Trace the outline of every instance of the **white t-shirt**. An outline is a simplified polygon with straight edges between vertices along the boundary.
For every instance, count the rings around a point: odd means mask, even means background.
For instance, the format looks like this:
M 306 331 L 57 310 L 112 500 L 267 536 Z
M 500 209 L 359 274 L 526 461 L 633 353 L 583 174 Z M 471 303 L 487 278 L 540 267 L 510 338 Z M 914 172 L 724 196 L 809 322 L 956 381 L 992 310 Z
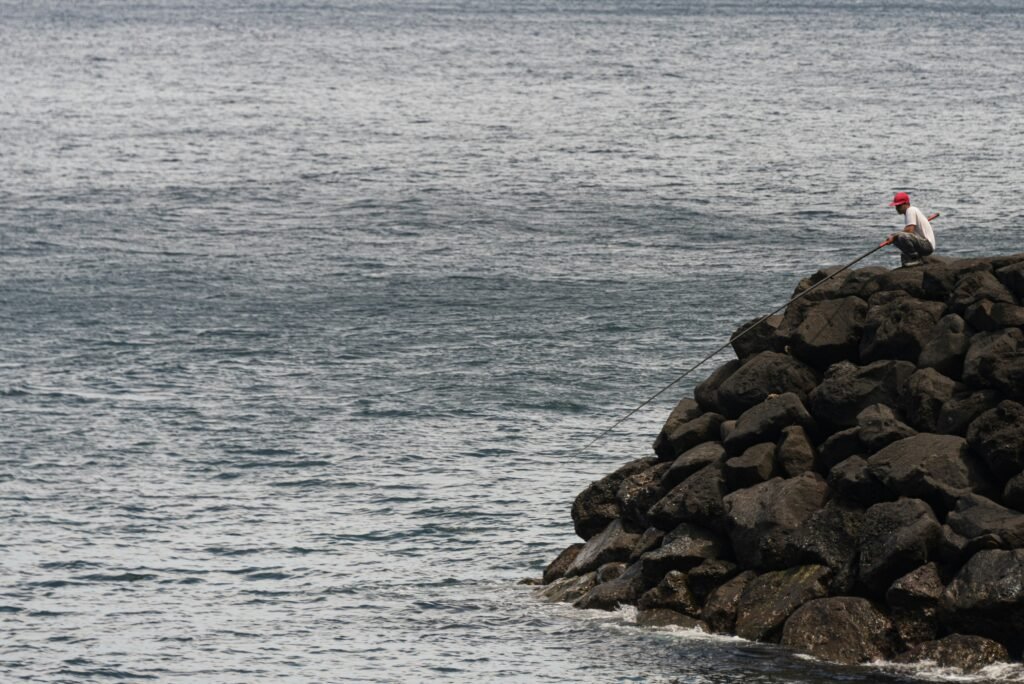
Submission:
M 920 210 L 911 205 L 903 216 L 903 222 L 901 228 L 911 224 L 915 225 L 915 233 L 924 237 L 931 243 L 933 250 L 936 244 L 934 235 L 930 223 L 927 218 Z

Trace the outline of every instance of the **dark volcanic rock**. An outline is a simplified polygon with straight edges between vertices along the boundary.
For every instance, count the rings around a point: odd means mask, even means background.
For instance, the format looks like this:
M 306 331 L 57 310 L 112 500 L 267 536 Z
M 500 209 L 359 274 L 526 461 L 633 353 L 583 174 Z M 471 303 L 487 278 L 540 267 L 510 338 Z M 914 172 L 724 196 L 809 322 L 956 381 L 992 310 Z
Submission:
M 646 517 L 647 510 L 667 493 L 668 489 L 662 482 L 663 475 L 670 469 L 671 463 L 660 463 L 652 467 L 625 478 L 619 486 L 616 496 L 624 519 L 641 527 L 645 527 L 649 524 Z
M 575 607 L 585 609 L 614 610 L 619 606 L 635 604 L 646 588 L 638 563 L 634 563 L 615 579 L 597 584 L 573 603 Z
M 566 576 L 573 576 L 587 573 L 595 570 L 602 565 L 609 562 L 628 560 L 633 547 L 639 539 L 640 535 L 625 528 L 621 520 L 616 519 L 606 527 L 603 531 L 589 539 L 578 553 L 566 572 Z
M 734 577 L 739 573 L 739 568 L 735 563 L 721 559 L 708 559 L 687 573 L 687 583 L 694 596 L 700 604 L 704 603 L 712 591 Z
M 997 269 L 995 275 L 1004 286 L 1015 295 L 1018 301 L 1024 302 L 1024 261 L 1019 261 L 1013 264 Z
M 1005 647 L 995 641 L 974 635 L 953 634 L 942 639 L 915 644 L 906 652 L 893 659 L 896 663 L 913 663 L 929 661 L 942 668 L 955 668 L 968 673 L 973 673 L 989 665 L 1009 660 L 1009 655 Z
M 843 498 L 863 506 L 868 507 L 874 504 L 896 498 L 871 472 L 868 462 L 860 456 L 853 456 L 833 467 L 829 472 L 828 481 L 829 486 Z
M 938 602 L 945 588 L 938 573 L 938 569 L 935 563 L 928 563 L 914 570 L 895 581 L 886 592 L 886 601 L 890 609 L 892 619 L 901 640 L 906 645 L 935 639 L 938 632 Z
M 941 533 L 939 524 L 929 506 L 921 500 L 902 498 L 897 501 L 876 504 L 867 510 L 861 528 L 859 567 L 859 577 L 863 584 L 878 596 L 882 595 L 896 579 L 927 562 L 931 552 L 937 545 Z
M 900 391 L 905 382 L 916 369 L 913 364 L 905 361 L 878 361 L 862 367 L 848 362 L 841 362 L 830 367 L 822 383 L 810 393 L 810 411 L 819 424 L 838 429 L 855 426 L 858 414 L 867 407 L 879 403 L 894 406 L 899 404 Z
M 822 473 L 827 473 L 836 465 L 855 455 L 862 453 L 864 448 L 860 438 L 860 432 L 859 427 L 855 427 L 836 432 L 826 439 L 819 447 L 816 462 L 816 469 Z
M 798 396 L 793 393 L 786 393 L 775 397 L 771 397 L 747 410 L 737 420 L 735 425 L 723 443 L 727 451 L 734 456 L 740 454 L 746 449 L 755 444 L 768 441 L 775 442 L 786 427 L 797 425 L 809 429 L 813 428 L 814 422 Z
M 644 458 L 628 463 L 607 476 L 592 483 L 577 496 L 573 504 L 571 513 L 577 535 L 586 540 L 603 530 L 622 513 L 617 497 L 618 487 L 625 478 L 642 471 L 654 465 L 656 460 L 652 458 Z
M 718 442 L 705 442 L 688 450 L 677 457 L 663 477 L 662 484 L 670 489 L 682 482 L 698 471 L 709 465 L 724 462 L 725 458 L 725 448 Z
M 894 652 L 895 636 L 892 624 L 888 617 L 865 598 L 843 596 L 817 599 L 807 602 L 794 612 L 785 623 L 781 643 L 786 646 L 824 660 L 845 664 L 865 663 L 889 657 Z
M 956 379 L 961 377 L 964 357 L 969 347 L 970 335 L 962 318 L 954 313 L 941 318 L 926 341 L 917 360 L 917 365 L 922 368 L 933 368 L 944 375 Z
M 964 315 L 966 322 L 974 329 L 980 331 L 993 331 L 1003 328 L 1024 326 L 1024 307 L 1009 303 L 984 300 L 971 305 L 967 309 Z
M 980 495 L 970 494 L 958 500 L 954 511 L 948 516 L 947 523 L 952 530 L 968 540 L 968 544 L 978 548 L 993 548 L 1014 549 L 1024 547 L 1024 514 L 1004 507 Z
M 662 546 L 658 549 L 647 553 L 639 560 L 645 580 L 652 585 L 661 580 L 670 570 L 687 571 L 695 567 L 707 559 L 713 559 L 728 555 L 726 544 L 719 536 L 698 526 L 687 523 L 682 523 L 665 536 Z
M 788 321 L 787 341 L 796 357 L 814 367 L 824 368 L 842 359 L 855 358 L 869 305 L 862 299 L 851 297 L 821 301 L 800 310 L 800 322 Z
M 598 584 L 606 583 L 619 578 L 624 574 L 628 566 L 626 562 L 612 562 L 602 565 L 596 572 L 596 578 Z
M 635 562 L 643 555 L 660 547 L 665 536 L 665 531 L 652 527 L 648 527 L 640 536 L 632 548 L 629 560 L 630 563 Z
M 810 565 L 760 575 L 751 581 L 741 595 L 737 607 L 735 632 L 742 638 L 760 641 L 777 641 L 782 626 L 794 611 L 809 601 L 827 596 L 826 581 L 830 572 L 824 566 Z
M 788 565 L 801 565 L 816 564 L 828 567 L 832 573 L 829 585 L 831 593 L 843 594 L 852 590 L 857 575 L 855 562 L 864 512 L 855 508 L 844 506 L 835 501 L 830 501 L 825 507 L 812 514 L 808 520 L 787 539 L 784 552 Z
M 702 618 L 713 632 L 720 633 L 733 633 L 735 626 L 737 609 L 740 598 L 747 586 L 757 575 L 752 571 L 745 571 L 732 578 L 716 589 L 710 594 L 702 610 Z
M 969 306 L 984 300 L 995 302 L 1015 303 L 1013 296 L 991 271 L 975 271 L 964 275 L 959 278 L 948 299 L 948 308 L 953 313 L 963 315 Z
M 922 269 L 885 269 L 881 271 L 869 270 L 869 267 L 856 272 L 846 279 L 839 291 L 838 296 L 845 296 L 856 295 L 866 300 L 881 292 L 890 292 L 908 295 L 912 297 L 925 297 L 925 291 L 923 287 L 923 274 Z
M 1009 479 L 1024 470 L 1024 405 L 1011 401 L 1002 401 L 994 408 L 983 413 L 969 425 L 967 439 L 971 452 L 981 457 L 993 472 L 1001 479 Z
M 860 359 L 866 363 L 882 359 L 899 359 L 916 362 L 937 323 L 945 311 L 943 303 L 925 301 L 904 297 L 869 309 L 864 323 L 863 334 L 860 344 Z
M 705 413 L 694 419 L 675 426 L 671 432 L 666 433 L 665 439 L 655 443 L 655 447 L 658 458 L 663 461 L 673 460 L 686 451 L 704 442 L 718 440 L 723 417 L 716 413 Z
M 902 496 L 924 499 L 938 509 L 949 510 L 959 498 L 972 490 L 987 491 L 991 488 L 982 469 L 968 452 L 966 440 L 958 436 L 923 433 L 892 443 L 868 459 L 870 471 L 890 490 Z
M 803 524 L 813 513 L 824 505 L 828 494 L 828 487 L 820 477 L 810 473 L 787 479 L 778 478 L 729 494 L 724 500 L 730 535 L 737 559 L 742 568 L 777 569 L 785 566 L 784 548 L 789 536 Z
M 775 443 L 768 442 L 754 445 L 745 450 L 742 455 L 726 460 L 723 468 L 727 486 L 729 491 L 752 486 L 770 479 L 774 471 L 775 449 Z
M 993 390 L 978 390 L 980 391 L 960 393 L 954 396 L 941 407 L 936 432 L 943 434 L 954 434 L 966 436 L 968 427 L 976 418 L 986 411 L 995 407 L 999 402 L 999 394 Z
M 903 392 L 903 399 L 908 423 L 920 432 L 938 432 L 939 415 L 944 405 L 952 399 L 958 388 L 958 383 L 931 368 L 918 370 L 909 377 Z
M 712 372 L 710 376 L 694 388 L 694 396 L 699 405 L 706 411 L 722 414 L 725 412 L 718 398 L 719 387 L 741 367 L 742 363 L 739 359 L 734 359 L 722 365 Z
M 813 469 L 816 456 L 816 451 L 806 430 L 802 426 L 794 425 L 783 429 L 776 451 L 776 460 L 779 468 L 786 477 L 793 477 Z
M 737 417 L 748 409 L 764 401 L 769 395 L 793 392 L 803 401 L 818 382 L 817 374 L 808 366 L 787 354 L 772 352 L 762 352 L 749 360 L 718 387 L 717 398 L 727 417 Z
M 647 516 L 651 523 L 661 529 L 670 529 L 682 522 L 691 522 L 707 526 L 713 529 L 722 529 L 724 508 L 723 498 L 727 492 L 722 463 L 718 462 L 706 466 L 675 487 L 650 509 Z
M 1024 377 L 1016 375 L 1024 341 L 1024 332 L 1019 328 L 1010 328 L 991 332 L 979 333 L 973 336 L 964 361 L 963 381 L 975 387 L 984 388 L 993 388 L 1007 393 L 1012 397 L 1019 396 L 1022 391 L 1020 382 Z
M 875 404 L 865 408 L 858 414 L 856 419 L 859 429 L 859 438 L 868 455 L 872 454 L 893 442 L 916 434 L 915 430 L 898 419 L 892 408 L 883 404 Z
M 707 624 L 702 621 L 664 607 L 637 611 L 637 626 L 648 627 L 662 627 L 673 626 L 705 632 L 709 631 Z
M 538 595 L 547 601 L 572 603 L 582 597 L 596 585 L 596 571 L 581 576 L 560 578 L 538 590 Z
M 645 593 L 639 598 L 637 605 L 639 609 L 644 610 L 659 608 L 665 608 L 699 619 L 702 607 L 689 588 L 686 573 L 674 570 L 667 573 L 656 586 Z
M 744 359 L 765 351 L 780 351 L 781 347 L 776 337 L 776 331 L 783 319 L 782 315 L 772 315 L 763 320 L 759 318 L 749 320 L 738 328 L 730 338 L 730 342 L 738 358 Z
M 680 400 L 669 416 L 656 439 L 653 446 L 654 452 L 660 456 L 669 450 L 668 443 L 669 435 L 682 425 L 699 417 L 703 412 L 696 400 L 688 398 Z
M 575 543 L 564 549 L 544 570 L 542 582 L 546 585 L 564 576 L 567 571 L 584 545 L 581 543 Z
M 1016 654 L 1024 644 L 1024 549 L 1011 550 L 983 550 L 973 556 L 947 587 L 940 601 L 940 618 L 948 629 L 985 636 L 1003 644 Z
M 1024 473 L 1021 473 L 1008 480 L 1004 488 L 1003 495 L 1003 504 L 1019 511 L 1024 511 Z

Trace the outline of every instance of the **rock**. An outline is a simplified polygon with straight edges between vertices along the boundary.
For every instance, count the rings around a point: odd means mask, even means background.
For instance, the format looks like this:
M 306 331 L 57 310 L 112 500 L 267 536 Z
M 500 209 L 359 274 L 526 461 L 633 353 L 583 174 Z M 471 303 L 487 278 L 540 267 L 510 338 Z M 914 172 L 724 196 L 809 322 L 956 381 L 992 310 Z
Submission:
M 736 420 L 724 420 L 720 427 L 720 437 L 722 442 L 724 442 L 735 428 Z
M 621 520 L 616 519 L 606 527 L 603 531 L 589 539 L 578 553 L 566 572 L 566 576 L 574 576 L 588 573 L 609 562 L 628 560 L 633 547 L 641 535 L 625 528 Z
M 707 624 L 702 621 L 669 609 L 657 608 L 655 609 L 642 610 L 637 613 L 637 625 L 644 627 L 665 627 L 670 626 L 706 632 L 710 631 Z
M 696 400 L 688 398 L 680 400 L 669 416 L 656 439 L 653 446 L 655 453 L 660 455 L 667 450 L 668 436 L 682 425 L 699 417 L 703 412 Z
M 651 523 L 661 529 L 670 529 L 683 522 L 692 522 L 718 530 L 723 528 L 722 516 L 724 512 L 723 498 L 727 492 L 722 463 L 712 463 L 691 476 L 674 488 L 649 509 L 647 516 Z
M 581 543 L 574 543 L 566 548 L 544 569 L 542 581 L 544 585 L 550 584 L 554 581 L 563 577 L 584 545 Z
M 897 269 L 891 270 L 885 269 L 881 272 L 872 272 L 867 269 L 862 269 L 850 276 L 843 284 L 839 291 L 837 296 L 849 296 L 854 295 L 866 300 L 880 292 L 891 292 L 903 294 L 918 298 L 926 296 L 923 286 L 923 274 L 922 269 Z
M 717 440 L 719 436 L 720 426 L 723 420 L 721 415 L 714 413 L 706 413 L 694 419 L 676 426 L 666 436 L 662 441 L 656 443 L 658 459 L 662 461 L 674 460 L 681 454 L 702 443 Z
M 816 373 L 809 367 L 789 355 L 775 352 L 763 352 L 750 359 L 731 375 L 718 387 L 717 399 L 727 417 L 737 417 L 748 409 L 762 402 L 772 394 L 781 394 L 792 392 L 803 401 L 807 398 L 807 394 L 816 386 L 818 379 Z
M 819 269 L 815 274 L 801 280 L 791 295 L 791 299 L 799 295 L 803 295 L 799 302 L 813 302 L 836 297 L 846 279 L 852 275 L 865 276 L 871 277 L 888 271 L 884 267 L 868 267 L 863 269 L 849 270 L 843 270 L 842 266 L 835 265 Z
M 879 451 L 868 459 L 870 472 L 890 490 L 898 495 L 923 499 L 938 510 L 949 510 L 955 504 L 957 499 L 973 490 L 986 491 L 991 489 L 983 470 L 968 452 L 966 440 L 958 436 L 923 433 L 893 443 Z
M 776 331 L 783 318 L 782 315 L 772 315 L 763 320 L 759 318 L 750 320 L 739 327 L 730 338 L 730 342 L 738 358 L 745 359 L 765 351 L 780 351 L 781 349 L 776 338 Z M 742 337 L 737 338 L 741 333 Z
M 1024 346 L 1024 332 L 1017 327 L 989 332 L 979 333 L 973 336 L 964 361 L 963 381 L 977 388 L 993 388 L 1003 391 L 1010 390 L 1011 394 L 1019 393 L 1021 389 L 1004 386 L 1009 379 L 1008 373 L 1013 370 L 1013 363 Z
M 899 405 L 900 390 L 916 368 L 913 364 L 905 361 L 877 361 L 862 367 L 846 362 L 837 363 L 828 370 L 822 383 L 810 393 L 810 412 L 819 424 L 834 430 L 856 426 L 858 414 L 867 407 L 876 404 Z
M 868 307 L 867 303 L 858 297 L 853 296 L 844 298 L 825 300 L 794 311 L 800 311 L 800 321 L 788 321 L 786 342 L 790 345 L 794 356 L 813 367 L 824 368 L 840 360 L 856 357 Z
M 935 431 L 942 434 L 954 434 L 966 436 L 969 425 L 979 416 L 986 411 L 995 407 L 999 401 L 999 394 L 993 390 L 982 390 L 978 391 L 957 393 L 943 405 L 939 413 L 938 423 Z
M 597 584 L 574 602 L 574 607 L 583 609 L 614 610 L 622 605 L 630 605 L 635 604 L 646 588 L 638 563 L 634 563 L 617 577 L 606 582 Z
M 798 425 L 793 425 L 783 429 L 776 451 L 776 458 L 777 464 L 785 477 L 793 477 L 813 469 L 816 456 L 816 451 L 805 429 Z
M 943 303 L 918 300 L 909 297 L 896 299 L 885 304 L 869 308 L 865 321 L 859 349 L 861 362 L 867 363 L 883 359 L 897 359 L 916 362 L 937 323 L 945 311 Z
M 782 627 L 792 613 L 809 601 L 827 596 L 826 582 L 829 572 L 824 566 L 811 565 L 767 573 L 752 579 L 741 595 L 737 607 L 735 631 L 737 636 L 754 641 L 777 641 Z
M 871 473 L 869 463 L 860 456 L 852 456 L 831 469 L 828 476 L 827 485 L 845 500 L 867 507 L 877 503 L 894 499 L 896 497 Z
M 640 597 L 637 603 L 638 608 L 642 610 L 659 609 L 667 609 L 696 618 L 701 616 L 701 605 L 692 593 L 688 585 L 686 574 L 675 569 L 666 574 L 656 586 L 645 593 Z
M 712 592 L 705 603 L 702 612 L 702 618 L 713 633 L 733 633 L 735 627 L 737 608 L 741 596 L 747 586 L 757 575 L 752 571 L 745 571 L 732 578 Z
M 883 404 L 874 404 L 862 410 L 856 417 L 857 425 L 860 429 L 858 436 L 868 455 L 872 454 L 895 441 L 915 435 L 917 431 L 899 420 L 891 408 Z
M 919 567 L 895 581 L 886 592 L 886 602 L 890 608 L 892 620 L 902 643 L 909 645 L 936 639 L 938 631 L 938 602 L 945 588 L 939 575 L 937 565 L 933 562 Z
M 946 376 L 958 380 L 961 376 L 964 357 L 969 347 L 970 335 L 967 330 L 964 319 L 955 314 L 950 314 L 941 318 L 923 345 L 921 353 L 917 360 L 917 365 L 922 368 L 932 368 Z
M 687 584 L 700 606 L 705 602 L 712 591 L 734 577 L 739 573 L 739 567 L 733 562 L 721 559 L 708 559 L 687 573 Z
M 861 527 L 859 567 L 859 579 L 875 595 L 881 596 L 895 580 L 928 561 L 930 553 L 937 546 L 940 534 L 940 526 L 931 509 L 925 502 L 915 499 L 902 498 L 896 501 L 876 504 L 867 510 Z
M 991 271 L 980 270 L 964 274 L 959 278 L 947 301 L 948 309 L 953 313 L 963 315 L 969 306 L 983 300 L 988 300 L 995 302 L 1015 303 L 1013 296 Z
M 865 598 L 843 596 L 839 597 L 815 599 L 803 604 L 785 622 L 781 642 L 785 646 L 827 661 L 844 664 L 866 663 L 890 657 L 894 650 L 895 637 L 892 623 L 887 616 Z
M 648 527 L 641 535 L 631 551 L 630 557 L 628 562 L 632 563 L 638 560 L 643 555 L 660 547 L 666 534 L 665 531 L 652 527 Z
M 827 473 L 836 465 L 855 455 L 861 454 L 864 450 L 860 437 L 859 426 L 835 432 L 820 445 L 816 465 L 817 472 Z
M 967 673 L 974 673 L 989 665 L 1009 660 L 1009 655 L 1005 647 L 997 642 L 975 635 L 953 634 L 938 640 L 928 641 L 913 645 L 908 651 L 897 656 L 893 661 L 899 663 L 916 663 L 928 661 L 942 668 L 954 668 Z
M 586 540 L 605 529 L 609 523 L 619 517 L 621 511 L 617 496 L 618 487 L 625 478 L 648 468 L 655 464 L 656 460 L 651 457 L 633 461 L 621 467 L 608 476 L 592 483 L 577 496 L 573 504 L 571 513 L 577 535 Z
M 1019 261 L 1015 263 L 998 269 L 995 273 L 998 280 L 1010 291 L 1014 294 L 1018 301 L 1024 302 L 1024 261 Z
M 698 471 L 709 465 L 724 462 L 725 458 L 725 450 L 720 442 L 705 442 L 688 450 L 677 457 L 663 477 L 662 484 L 670 489 L 682 482 Z
M 700 564 L 705 560 L 718 558 L 728 554 L 727 546 L 719 536 L 706 529 L 687 523 L 682 523 L 666 535 L 661 547 L 642 556 L 640 560 L 640 564 L 645 581 L 652 586 L 658 582 L 671 570 L 686 572 Z
M 649 524 L 646 517 L 647 510 L 667 493 L 668 489 L 662 483 L 663 476 L 669 469 L 672 463 L 660 463 L 624 479 L 617 490 L 616 497 L 619 503 L 622 518 L 640 527 L 645 527 Z
M 991 271 L 991 263 L 982 259 L 974 260 L 958 260 L 948 264 L 927 267 L 922 274 L 922 287 L 927 298 L 942 301 L 947 301 L 954 289 L 958 280 L 967 273 L 981 271 Z
M 1009 480 L 1004 487 L 1002 503 L 1018 511 L 1024 511 L 1024 471 Z
M 920 432 L 937 432 L 940 412 L 945 403 L 951 400 L 958 388 L 958 384 L 953 380 L 930 368 L 916 371 L 908 378 L 903 394 L 903 400 L 908 423 Z
M 694 392 L 694 397 L 703 410 L 720 414 L 726 413 L 718 398 L 719 387 L 727 380 L 743 365 L 740 360 L 734 359 L 717 368 L 708 378 L 696 386 Z
M 967 433 L 967 442 L 972 453 L 981 457 L 995 475 L 1003 481 L 1013 477 L 1024 470 L 1024 405 L 1008 400 L 1001 402 L 994 408 L 983 413 L 970 424 Z
M 964 315 L 966 322 L 974 329 L 980 331 L 993 331 L 1003 328 L 1024 326 L 1024 307 L 1009 303 L 983 300 L 969 306 Z
M 732 545 L 741 568 L 777 569 L 785 566 L 784 548 L 789 536 L 796 530 L 817 510 L 823 506 L 828 494 L 828 487 L 820 477 L 810 472 L 790 479 L 777 478 L 728 495 L 723 499 Z
M 623 562 L 611 562 L 601 566 L 596 572 L 596 580 L 598 584 L 605 583 L 617 579 L 623 575 L 627 567 L 627 563 Z
M 1019 653 L 1024 643 L 1024 549 L 1011 550 L 983 550 L 974 555 L 946 588 L 940 600 L 940 618 L 948 630 L 975 634 L 987 637 L 1003 644 L 1013 653 Z
M 813 428 L 814 422 L 798 396 L 793 393 L 785 393 L 776 397 L 771 397 L 743 412 L 737 420 L 735 426 L 723 443 L 727 451 L 733 455 L 738 455 L 751 446 L 760 442 L 775 442 L 786 427 L 797 425 L 809 429 Z
M 724 473 L 728 490 L 734 490 L 752 486 L 770 479 L 774 470 L 774 464 L 775 444 L 769 442 L 754 445 L 748 448 L 742 455 L 727 460 L 724 464 Z
M 591 572 L 584 575 L 575 577 L 563 577 L 540 589 L 537 594 L 545 600 L 552 602 L 559 602 L 572 603 L 582 597 L 596 585 L 596 572 Z
M 787 539 L 784 552 L 788 565 L 824 565 L 832 572 L 829 586 L 830 593 L 841 594 L 851 591 L 857 576 L 856 556 L 864 514 L 862 510 L 844 505 L 834 500 L 817 511 Z
M 968 540 L 951 529 L 948 524 L 944 524 L 941 528 L 939 543 L 934 555 L 942 567 L 954 570 L 961 567 L 973 554 L 977 549 L 968 549 Z
M 985 497 L 975 494 L 970 494 L 959 499 L 954 510 L 947 518 L 947 523 L 954 532 L 967 539 L 969 545 L 982 546 L 989 548 L 1015 549 L 1024 547 L 1024 514 L 1004 507 Z

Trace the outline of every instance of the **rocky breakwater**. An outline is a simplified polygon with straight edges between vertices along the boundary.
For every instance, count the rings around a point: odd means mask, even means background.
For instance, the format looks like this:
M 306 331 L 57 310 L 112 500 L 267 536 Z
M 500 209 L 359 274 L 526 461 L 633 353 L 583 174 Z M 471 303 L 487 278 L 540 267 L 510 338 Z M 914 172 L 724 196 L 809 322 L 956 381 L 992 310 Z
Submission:
M 930 661 L 971 671 L 994 661 L 1020 660 L 1024 649 L 1024 304 L 1024 253 L 1014 256 L 938 262 L 896 270 L 874 267 L 842 272 L 732 344 L 737 357 L 719 367 L 674 408 L 653 445 L 653 455 L 630 462 L 581 491 L 570 509 L 575 530 L 583 541 L 569 546 L 545 569 L 539 593 L 546 599 L 604 611 L 635 604 L 639 625 L 678 625 L 775 643 L 833 662 Z M 825 269 L 799 283 L 795 294 L 806 291 L 839 269 Z

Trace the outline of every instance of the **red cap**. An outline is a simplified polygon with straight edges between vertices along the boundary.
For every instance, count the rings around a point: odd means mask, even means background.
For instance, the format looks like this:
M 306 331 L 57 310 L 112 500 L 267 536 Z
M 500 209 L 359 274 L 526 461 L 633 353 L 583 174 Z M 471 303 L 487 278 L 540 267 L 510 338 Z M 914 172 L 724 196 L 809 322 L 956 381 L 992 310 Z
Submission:
M 903 204 L 910 204 L 910 199 L 909 195 L 905 192 L 899 192 L 895 194 L 892 202 L 888 206 L 894 207 Z

